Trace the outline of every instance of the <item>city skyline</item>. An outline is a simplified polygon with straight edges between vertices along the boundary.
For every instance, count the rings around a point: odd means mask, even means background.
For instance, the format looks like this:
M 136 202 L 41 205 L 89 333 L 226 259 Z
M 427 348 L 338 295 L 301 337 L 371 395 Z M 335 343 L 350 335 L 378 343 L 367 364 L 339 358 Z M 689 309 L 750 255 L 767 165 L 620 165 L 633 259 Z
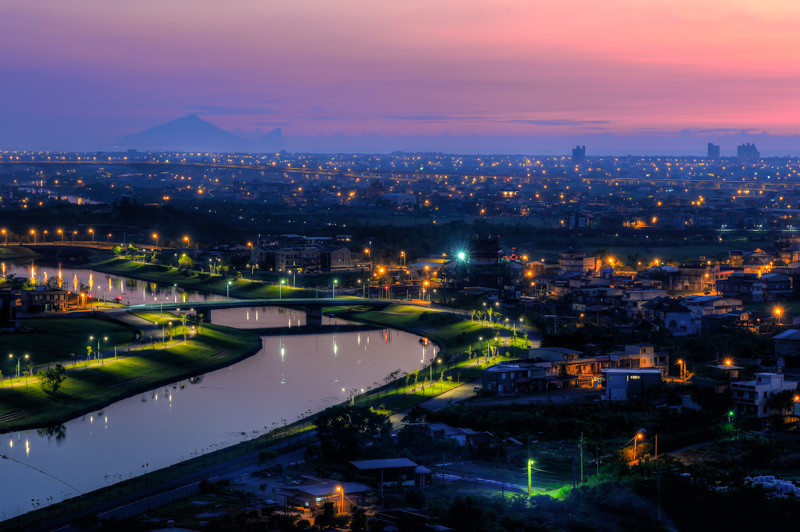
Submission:
M 0 139 L 7 147 L 45 149 L 109 149 L 125 136 L 193 112 L 225 130 L 244 133 L 281 128 L 289 149 L 388 151 L 426 145 L 437 150 L 566 153 L 576 144 L 587 144 L 587 155 L 642 152 L 702 154 L 708 141 L 722 145 L 723 157 L 744 142 L 757 142 L 765 156 L 797 153 L 796 103 L 792 98 L 797 82 L 797 38 L 792 28 L 800 13 L 796 5 L 782 1 L 760 3 L 678 2 L 645 4 L 575 2 L 567 6 L 537 5 L 513 1 L 492 7 L 474 3 L 380 5 L 360 2 L 317 2 L 301 7 L 287 3 L 239 2 L 234 9 L 208 2 L 112 4 L 85 2 L 8 3 L 2 42 L 7 51 L 4 119 Z

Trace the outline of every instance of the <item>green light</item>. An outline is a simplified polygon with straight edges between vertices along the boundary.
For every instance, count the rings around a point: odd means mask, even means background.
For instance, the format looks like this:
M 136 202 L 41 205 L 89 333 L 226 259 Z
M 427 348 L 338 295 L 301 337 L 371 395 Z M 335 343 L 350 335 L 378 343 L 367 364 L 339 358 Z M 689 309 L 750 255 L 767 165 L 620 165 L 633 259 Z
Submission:
M 462 260 L 461 261 L 465 260 L 466 256 L 466 254 L 462 251 L 463 252 L 458 252 L 457 256 L 458 260 Z
M 733 410 L 732 412 L 731 410 L 728 414 L 729 416 L 733 416 L 734 414 Z

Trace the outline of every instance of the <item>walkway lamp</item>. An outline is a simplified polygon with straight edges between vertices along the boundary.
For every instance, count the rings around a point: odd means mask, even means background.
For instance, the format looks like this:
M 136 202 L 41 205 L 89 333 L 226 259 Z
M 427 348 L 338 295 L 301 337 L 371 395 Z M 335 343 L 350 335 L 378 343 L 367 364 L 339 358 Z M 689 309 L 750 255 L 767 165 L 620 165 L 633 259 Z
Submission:
M 101 355 L 100 348 L 100 343 L 101 339 L 98 335 L 97 340 L 97 352 L 96 350 L 97 357 L 95 358 L 100 358 L 100 353 Z M 108 337 L 103 337 L 102 340 L 104 341 L 108 341 Z M 95 340 L 94 336 L 90 336 L 90 340 Z
M 338 280 L 334 279 L 332 285 L 332 298 L 335 299 L 335 289 L 336 285 L 338 282 Z
M 22 358 L 27 359 L 29 359 L 29 355 L 27 354 L 16 356 L 12 354 L 9 354 L 9 358 L 16 358 L 17 360 L 16 375 L 17 379 L 19 379 L 20 367 L 20 361 Z
M 230 286 L 232 283 L 232 281 L 228 281 L 226 287 L 226 300 L 229 300 L 229 290 Z
M 282 286 L 284 285 L 285 281 L 284 279 L 280 279 L 279 288 L 279 299 L 282 299 Z
M 531 471 L 532 467 L 535 463 L 533 459 L 529 459 L 527 463 L 528 485 L 528 496 L 530 497 L 532 493 Z

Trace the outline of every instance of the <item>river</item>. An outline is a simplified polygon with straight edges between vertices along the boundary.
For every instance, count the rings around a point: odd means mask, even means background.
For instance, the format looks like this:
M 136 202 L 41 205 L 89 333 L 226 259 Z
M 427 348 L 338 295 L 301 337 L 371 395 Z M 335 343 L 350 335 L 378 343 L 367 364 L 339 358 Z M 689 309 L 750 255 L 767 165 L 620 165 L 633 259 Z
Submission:
M 436 346 L 422 347 L 417 336 L 393 330 L 325 334 L 265 337 L 260 353 L 232 366 L 205 374 L 201 378 L 178 382 L 112 404 L 101 410 L 70 421 L 55 431 L 31 430 L 0 434 L 0 453 L 11 460 L 0 460 L 0 519 L 6 519 L 82 492 L 86 492 L 234 444 L 348 399 L 349 390 L 372 387 L 394 370 L 411 371 L 435 354 Z M 63 278 L 90 279 L 110 291 L 109 299 L 121 294 L 132 304 L 162 298 L 190 301 L 220 297 L 181 291 L 173 286 L 163 286 L 85 270 L 63 270 Z M 298 326 L 305 322 L 304 312 L 269 307 L 214 311 L 214 323 L 242 328 Z M 6 265 L 10 271 L 29 276 L 29 265 Z M 333 318 L 324 318 L 324 323 L 337 323 Z

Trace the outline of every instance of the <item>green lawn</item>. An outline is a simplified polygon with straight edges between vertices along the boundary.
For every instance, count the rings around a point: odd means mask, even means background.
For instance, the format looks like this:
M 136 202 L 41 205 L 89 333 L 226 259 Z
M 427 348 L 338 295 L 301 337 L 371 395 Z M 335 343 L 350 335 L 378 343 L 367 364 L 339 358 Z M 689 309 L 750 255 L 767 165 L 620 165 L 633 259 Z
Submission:
M 125 326 L 110 321 L 86 318 L 21 319 L 21 325 L 26 332 L 3 333 L 0 337 L 2 348 L 0 352 L 0 371 L 7 376 L 16 371 L 16 361 L 8 357 L 11 352 L 16 356 L 27 354 L 36 366 L 73 360 L 72 353 L 78 358 L 86 356 L 88 344 L 96 351 L 97 337 L 109 339 L 101 341 L 100 347 L 103 351 L 128 344 L 134 340 L 134 332 Z M 96 339 L 90 341 L 90 335 Z
M 277 299 L 281 297 L 314 297 L 318 293 L 314 290 L 298 288 L 285 286 L 281 287 L 259 281 L 226 277 L 193 271 L 188 273 L 184 271 L 169 267 L 140 263 L 116 258 L 86 266 L 90 268 L 105 273 L 111 273 L 148 281 L 166 284 L 174 284 L 186 289 L 209 293 L 226 294 L 241 299 Z
M 84 413 L 99 409 L 117 400 L 163 385 L 229 365 L 257 352 L 261 345 L 260 337 L 245 331 L 208 324 L 200 333 L 185 343 L 178 342 L 166 348 L 143 348 L 131 356 L 105 359 L 101 362 L 93 360 L 88 365 L 78 364 L 68 369 L 66 380 L 56 394 L 46 393 L 36 378 L 6 379 L 0 387 L 0 432 L 63 422 Z
M 11 261 L 16 261 L 36 258 L 38 255 L 28 248 L 16 245 L 12 246 L 4 246 L 0 245 L 0 262 Z

